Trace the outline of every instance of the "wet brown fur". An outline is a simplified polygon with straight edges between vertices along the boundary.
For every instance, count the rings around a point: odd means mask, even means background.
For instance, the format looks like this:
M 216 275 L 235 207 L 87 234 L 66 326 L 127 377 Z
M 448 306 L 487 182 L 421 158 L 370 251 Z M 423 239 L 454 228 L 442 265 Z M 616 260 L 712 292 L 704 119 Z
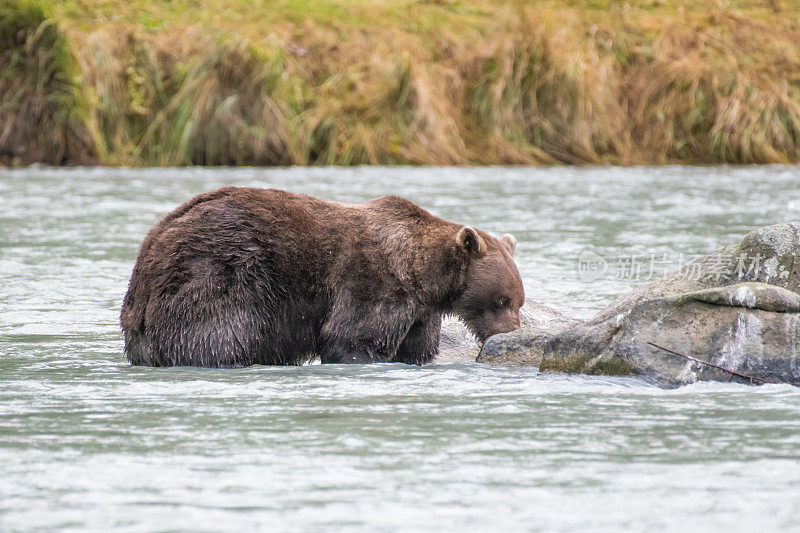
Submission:
M 127 358 L 135 365 L 172 366 L 182 365 L 224 367 L 257 364 L 302 364 L 319 354 L 323 363 L 400 362 L 418 364 L 430 362 L 438 351 L 442 315 L 456 313 L 480 339 L 519 327 L 519 310 L 524 300 L 523 286 L 512 258 L 514 238 L 496 239 L 485 233 L 439 219 L 408 200 L 388 195 L 363 204 L 335 203 L 285 191 L 229 187 L 198 196 L 169 214 L 148 234 L 141 247 L 122 308 L 121 319 Z

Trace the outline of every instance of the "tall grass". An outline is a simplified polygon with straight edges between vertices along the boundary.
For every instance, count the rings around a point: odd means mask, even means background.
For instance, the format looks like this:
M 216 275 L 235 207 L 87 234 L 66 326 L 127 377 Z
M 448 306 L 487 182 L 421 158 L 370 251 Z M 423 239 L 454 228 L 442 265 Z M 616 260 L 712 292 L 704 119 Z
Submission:
M 280 52 L 268 58 L 241 41 L 218 42 L 192 31 L 177 34 L 161 34 L 144 40 L 132 32 L 122 35 L 99 32 L 90 35 L 82 47 L 80 58 L 104 143 L 108 161 L 121 164 L 172 166 L 177 165 L 279 165 L 291 162 L 287 144 L 287 114 L 284 100 L 277 101 L 273 96 L 279 88 L 284 70 Z
M 0 164 L 25 164 L 35 162 L 57 164 L 91 162 L 94 142 L 86 128 L 87 112 L 81 97 L 78 71 L 65 39 L 58 25 L 48 18 L 40 6 L 25 0 L 0 0 Z
M 81 162 L 93 157 L 107 164 L 143 165 L 426 164 L 572 164 L 753 163 L 800 162 L 800 5 L 785 2 L 686 0 L 680 3 L 588 0 L 495 3 L 483 0 L 405 4 L 383 0 L 316 0 L 312 3 L 210 0 L 199 11 L 190 0 L 121 2 L 64 0 L 58 3 L 0 0 L 0 150 L 7 161 Z
M 717 10 L 710 14 L 685 18 L 663 26 L 658 37 L 647 50 L 633 49 L 628 63 L 621 69 L 622 93 L 627 96 L 628 122 L 636 151 L 629 156 L 630 161 L 645 159 L 655 162 L 682 161 L 712 163 L 776 163 L 800 160 L 800 35 L 796 32 L 776 35 L 773 27 L 761 22 L 745 19 L 727 10 Z
M 306 24 L 294 47 L 304 51 L 303 57 L 295 57 L 289 75 L 301 78 L 308 91 L 300 106 L 302 112 L 294 118 L 296 129 L 293 137 L 295 164 L 373 164 L 384 163 L 455 164 L 469 162 L 459 128 L 459 110 L 450 99 L 449 85 L 454 74 L 443 65 L 431 62 L 418 38 L 396 30 L 389 30 L 378 36 L 362 32 L 344 40 L 332 31 Z
M 495 31 L 497 35 L 481 45 L 490 52 L 483 57 L 470 49 L 457 60 L 469 86 L 467 108 L 471 123 L 476 125 L 474 142 L 488 141 L 484 150 L 495 154 L 499 163 L 601 163 L 610 156 L 626 153 L 627 148 L 621 138 L 623 131 L 620 104 L 617 100 L 618 84 L 611 57 L 599 55 L 593 39 L 582 35 L 579 21 L 568 19 L 548 20 L 546 12 L 521 9 L 517 16 Z

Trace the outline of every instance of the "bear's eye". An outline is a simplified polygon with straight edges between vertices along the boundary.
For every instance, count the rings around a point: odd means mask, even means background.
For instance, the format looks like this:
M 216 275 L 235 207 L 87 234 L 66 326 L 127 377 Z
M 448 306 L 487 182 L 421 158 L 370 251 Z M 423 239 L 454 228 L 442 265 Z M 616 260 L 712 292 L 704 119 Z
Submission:
M 497 308 L 500 309 L 508 307 L 510 300 L 507 298 L 503 298 L 497 302 L 496 305 Z

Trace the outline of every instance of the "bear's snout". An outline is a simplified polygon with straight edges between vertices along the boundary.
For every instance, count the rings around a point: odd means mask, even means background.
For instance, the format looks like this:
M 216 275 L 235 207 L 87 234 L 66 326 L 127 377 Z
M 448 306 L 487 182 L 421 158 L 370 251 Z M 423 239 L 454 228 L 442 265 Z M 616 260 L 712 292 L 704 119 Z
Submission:
M 486 314 L 476 320 L 472 328 L 479 343 L 483 343 L 485 340 L 494 335 L 511 332 L 521 328 L 521 322 L 519 313 L 510 310 L 499 315 L 491 313 Z M 467 322 L 468 326 L 471 323 Z
M 506 333 L 517 330 L 521 327 L 521 321 L 518 313 L 510 313 L 510 316 L 504 318 L 500 324 L 498 324 L 497 331 L 493 332 L 492 335 L 502 333 Z

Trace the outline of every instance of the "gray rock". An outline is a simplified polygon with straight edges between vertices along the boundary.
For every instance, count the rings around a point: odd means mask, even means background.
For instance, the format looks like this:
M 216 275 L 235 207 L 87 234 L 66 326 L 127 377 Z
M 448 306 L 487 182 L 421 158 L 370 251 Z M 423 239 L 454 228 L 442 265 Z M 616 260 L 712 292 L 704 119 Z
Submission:
M 492 336 L 486 341 L 477 358 L 477 362 L 492 364 L 513 364 L 538 366 L 541 360 L 545 341 L 562 331 L 579 324 L 580 320 L 567 317 L 552 308 L 530 301 L 523 308 L 521 315 L 523 324 L 522 328 L 513 332 Z
M 729 369 L 773 381 L 800 381 L 800 363 L 797 359 L 797 346 L 800 334 L 800 221 L 762 228 L 750 233 L 741 242 L 699 259 L 667 277 L 621 296 L 593 318 L 562 327 L 569 319 L 556 321 L 554 331 L 546 324 L 535 324 L 515 333 L 513 337 L 496 336 L 488 339 L 479 359 L 485 362 L 497 361 L 539 365 L 540 370 L 592 374 L 635 375 L 662 386 L 676 386 L 700 380 L 730 380 L 730 374 L 650 346 L 647 341 Z
M 724 287 L 718 287 L 685 293 L 676 299 L 676 304 L 682 304 L 694 301 L 717 305 L 758 309 L 767 311 L 796 313 L 800 311 L 800 296 L 796 293 L 778 286 L 754 282 L 746 282 Z

